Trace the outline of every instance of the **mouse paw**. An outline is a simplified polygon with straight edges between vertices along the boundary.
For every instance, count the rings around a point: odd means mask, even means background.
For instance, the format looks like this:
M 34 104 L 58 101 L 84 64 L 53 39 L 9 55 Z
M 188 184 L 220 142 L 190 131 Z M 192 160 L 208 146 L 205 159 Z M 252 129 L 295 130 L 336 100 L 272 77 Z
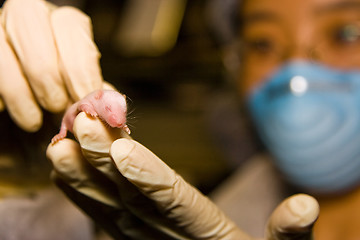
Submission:
M 128 134 L 129 134 L 130 136 L 131 132 L 128 126 L 126 124 L 122 129 Z
M 99 117 L 98 116 L 98 115 L 96 111 L 87 109 L 88 110 L 84 110 L 84 112 L 88 115 L 89 115 L 93 118 Z
M 98 116 L 98 113 L 93 109 L 95 108 L 91 107 L 87 104 L 82 104 L 79 106 L 79 110 L 84 112 L 88 115 L 89 115 L 94 118 Z
M 66 134 L 60 133 L 56 135 L 52 138 L 51 143 L 52 144 L 54 144 L 63 139 L 66 137 Z

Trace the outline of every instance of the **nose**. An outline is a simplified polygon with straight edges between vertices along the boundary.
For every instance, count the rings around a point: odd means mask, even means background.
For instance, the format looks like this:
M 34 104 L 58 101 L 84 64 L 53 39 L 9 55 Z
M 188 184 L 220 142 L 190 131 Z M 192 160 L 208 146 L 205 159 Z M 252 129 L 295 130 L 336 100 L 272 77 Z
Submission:
M 116 127 L 121 128 L 125 126 L 124 122 L 118 122 Z
M 315 28 L 309 24 L 299 24 L 294 30 L 289 42 L 290 43 L 285 50 L 284 56 L 285 60 L 309 60 L 313 61 L 318 58 L 316 50 L 317 40 L 317 36 Z
M 120 116 L 119 118 L 118 116 L 116 123 L 117 123 L 117 127 L 119 127 L 120 128 L 125 126 L 126 120 L 126 116 Z
M 300 44 L 302 45 L 297 44 L 293 44 L 293 46 L 290 46 L 285 52 L 283 59 L 285 61 L 303 60 L 314 61 L 318 60 L 319 58 L 318 54 L 315 48 L 309 44 Z

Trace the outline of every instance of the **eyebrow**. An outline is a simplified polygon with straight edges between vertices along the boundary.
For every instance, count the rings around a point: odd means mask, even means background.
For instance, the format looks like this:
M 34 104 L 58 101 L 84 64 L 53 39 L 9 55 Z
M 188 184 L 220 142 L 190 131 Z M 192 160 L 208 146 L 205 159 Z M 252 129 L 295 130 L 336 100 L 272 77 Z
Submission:
M 359 11 L 360 9 L 360 1 L 355 1 L 351 0 L 349 1 L 341 1 L 333 3 L 329 5 L 318 7 L 315 11 L 316 14 L 329 13 L 333 12 L 353 10 L 354 11 Z
M 315 10 L 315 14 L 318 14 L 330 12 L 336 12 L 346 10 L 356 10 L 356 11 L 360 10 L 360 1 L 348 0 L 350 1 L 341 1 L 333 3 L 329 5 L 323 6 L 321 6 L 316 9 Z M 264 10 L 265 11 L 257 11 L 244 16 L 240 17 L 240 21 L 243 25 L 244 24 L 267 21 L 277 21 L 279 20 L 276 15 L 270 12 L 268 12 Z
M 280 20 L 277 16 L 277 15 L 270 12 L 264 11 L 257 11 L 253 13 L 251 13 L 241 17 L 240 20 L 241 25 L 246 25 L 259 22 L 275 22 Z

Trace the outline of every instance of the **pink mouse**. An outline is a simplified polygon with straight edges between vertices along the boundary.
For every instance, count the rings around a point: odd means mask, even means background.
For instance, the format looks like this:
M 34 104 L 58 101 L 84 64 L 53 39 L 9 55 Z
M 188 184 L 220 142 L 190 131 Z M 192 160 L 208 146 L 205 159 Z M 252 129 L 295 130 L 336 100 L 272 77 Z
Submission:
M 69 107 L 65 113 L 61 123 L 60 132 L 52 138 L 51 143 L 54 144 L 60 140 L 66 137 L 67 131 L 73 131 L 73 123 L 77 115 L 82 111 L 89 115 L 93 117 L 98 117 L 105 122 L 111 127 L 117 128 L 121 128 L 130 134 L 130 130 L 126 124 L 127 107 L 125 95 L 113 90 L 96 90 L 85 97 L 81 100 L 75 103 Z

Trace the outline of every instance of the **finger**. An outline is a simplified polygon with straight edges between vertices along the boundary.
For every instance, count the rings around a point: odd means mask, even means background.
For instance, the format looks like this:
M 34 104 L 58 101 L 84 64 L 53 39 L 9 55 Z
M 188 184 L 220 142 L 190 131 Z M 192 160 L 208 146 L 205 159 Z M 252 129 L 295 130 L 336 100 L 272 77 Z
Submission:
M 7 0 L 4 5 L 2 13 L 2 21 L 4 25 L 6 33 L 11 44 L 15 51 L 23 70 L 36 97 L 38 102 L 46 109 L 50 111 L 57 112 L 64 110 L 68 101 L 66 90 L 60 75 L 57 50 L 55 45 L 55 41 L 53 36 L 49 17 L 50 11 L 44 0 Z
M 39 106 L 38 106 L 30 88 L 26 80 L 21 71 L 21 67 L 19 65 L 15 55 L 7 41 L 2 25 L 0 23 L 0 51 L 1 55 L 0 60 L 0 94 L 2 99 L 1 101 L 2 108 L 6 107 L 11 117 L 18 126 L 27 131 L 33 132 L 38 130 L 42 124 L 42 112 Z
M 119 138 L 131 138 L 122 129 L 118 128 L 110 128 L 105 124 L 98 118 L 93 118 L 89 116 L 84 112 L 80 112 L 75 119 L 73 125 L 73 129 L 74 135 L 81 145 L 82 150 L 85 157 L 88 161 L 92 161 L 92 158 L 97 159 L 103 157 L 110 158 L 109 154 L 109 150 L 111 145 L 113 141 Z M 104 169 L 103 173 L 106 173 L 108 169 Z M 99 165 L 98 170 L 102 171 Z
M 82 156 L 80 147 L 76 142 L 69 139 L 65 139 L 53 145 L 49 145 L 47 151 L 47 156 L 53 164 L 54 170 L 51 176 L 55 182 L 66 194 L 69 198 L 73 201 L 91 217 L 102 227 L 116 239 L 129 239 L 124 236 L 128 236 L 132 239 L 171 239 L 157 230 L 156 230 L 141 219 L 132 214 L 128 209 L 123 206 L 118 195 L 117 185 L 91 166 Z
M 58 48 L 62 69 L 62 73 L 68 89 L 73 100 L 77 101 L 84 97 L 91 92 L 97 89 L 101 89 L 103 81 L 99 62 L 100 54 L 93 40 L 92 27 L 90 18 L 79 10 L 72 7 L 61 7 L 51 12 L 51 22 L 57 47 Z
M 306 240 L 312 240 L 312 229 L 314 224 L 318 217 L 319 213 L 319 206 L 317 201 L 312 197 L 308 195 L 302 194 L 297 194 L 286 199 L 277 207 L 271 216 L 267 227 L 266 236 L 267 240 L 289 240 L 293 239 Z
M 48 159 L 52 162 L 54 169 L 57 175 L 70 185 L 75 188 L 80 192 L 108 205 L 114 207 L 120 206 L 116 200 L 116 196 L 112 192 L 111 185 L 109 181 L 91 167 L 82 156 L 80 147 L 75 141 L 68 139 L 64 139 L 55 144 L 51 144 L 48 146 L 46 154 Z M 109 186 L 105 188 L 102 186 Z
M 85 113 L 80 113 L 75 120 L 73 129 L 75 136 L 81 144 L 82 151 L 87 160 L 96 168 L 115 183 L 119 190 L 119 197 L 123 206 L 154 229 L 158 234 L 162 233 L 176 239 L 206 239 L 228 237 L 234 239 L 250 239 L 247 235 L 238 230 L 234 224 L 224 216 L 220 210 L 205 197 L 196 190 L 182 180 L 172 189 L 174 181 L 173 176 L 174 172 L 148 150 L 143 147 L 137 148 L 133 146 L 139 146 L 119 129 L 109 128 L 97 119 L 90 119 Z M 137 162 L 137 169 L 134 169 L 138 181 L 134 181 L 134 177 L 125 174 L 121 175 L 109 155 L 109 147 L 117 149 L 115 152 L 128 156 L 127 160 Z M 120 159 L 118 154 L 112 153 L 114 159 Z M 121 138 L 113 143 L 114 139 L 121 137 L 122 133 L 126 138 Z M 173 206 L 166 205 L 170 202 L 180 204 Z M 125 144 L 119 146 L 115 143 L 120 143 L 125 140 Z M 164 167 L 162 170 L 157 165 Z M 124 171 L 128 174 L 132 171 Z M 192 199 L 196 200 L 194 205 Z
M 109 154 L 110 148 L 114 140 L 122 137 L 130 139 L 128 135 L 119 129 L 109 128 L 102 122 L 97 119 L 93 119 L 89 117 L 84 113 L 80 113 L 75 119 L 73 128 L 75 136 L 81 145 L 82 151 L 85 157 L 92 166 L 104 174 L 110 180 L 118 186 L 119 198 L 125 209 L 127 209 L 140 219 L 144 220 L 154 231 L 151 235 L 165 234 L 175 239 L 184 239 L 183 234 L 179 235 L 178 233 L 173 231 L 170 227 L 166 227 L 168 221 L 159 215 L 158 209 L 154 202 L 145 196 L 132 184 L 120 174 Z
M 3 101 L 1 97 L 0 96 L 0 112 L 4 111 L 5 107 L 4 101 Z M 1 96 L 1 93 L 0 95 Z
M 74 135 L 79 142 L 81 146 L 82 152 L 83 155 L 90 164 L 119 187 L 121 185 L 127 185 L 123 187 L 125 188 L 129 187 L 134 189 L 134 187 L 129 185 L 127 181 L 119 172 L 114 165 L 109 153 L 111 145 L 116 139 L 124 137 L 126 138 L 130 138 L 125 132 L 120 129 L 116 128 L 110 128 L 100 120 L 96 118 L 92 118 L 81 111 L 75 119 L 73 126 Z M 126 191 L 130 191 L 128 188 Z
M 110 153 L 119 171 L 147 197 L 156 203 L 161 212 L 167 219 L 184 232 L 190 235 L 191 239 L 253 239 L 237 228 L 234 223 L 227 218 L 210 200 L 186 182 L 170 168 L 156 156 L 142 145 L 133 140 L 125 139 L 118 139 L 111 146 Z M 141 213 L 146 216 L 146 212 Z
M 113 90 L 117 91 L 117 90 L 114 85 L 113 85 L 106 81 L 103 81 L 102 88 L 102 89 L 109 90 Z
M 96 222 L 98 226 L 102 228 L 115 239 L 125 240 L 130 239 L 125 235 L 121 231 L 121 230 L 114 221 L 110 218 L 108 213 L 114 211 L 118 211 L 110 206 L 109 206 L 97 201 L 89 196 L 85 195 L 73 188 L 71 186 L 55 173 L 52 173 L 52 178 L 55 183 L 66 195 L 70 199 L 86 213 L 90 217 L 97 220 Z

